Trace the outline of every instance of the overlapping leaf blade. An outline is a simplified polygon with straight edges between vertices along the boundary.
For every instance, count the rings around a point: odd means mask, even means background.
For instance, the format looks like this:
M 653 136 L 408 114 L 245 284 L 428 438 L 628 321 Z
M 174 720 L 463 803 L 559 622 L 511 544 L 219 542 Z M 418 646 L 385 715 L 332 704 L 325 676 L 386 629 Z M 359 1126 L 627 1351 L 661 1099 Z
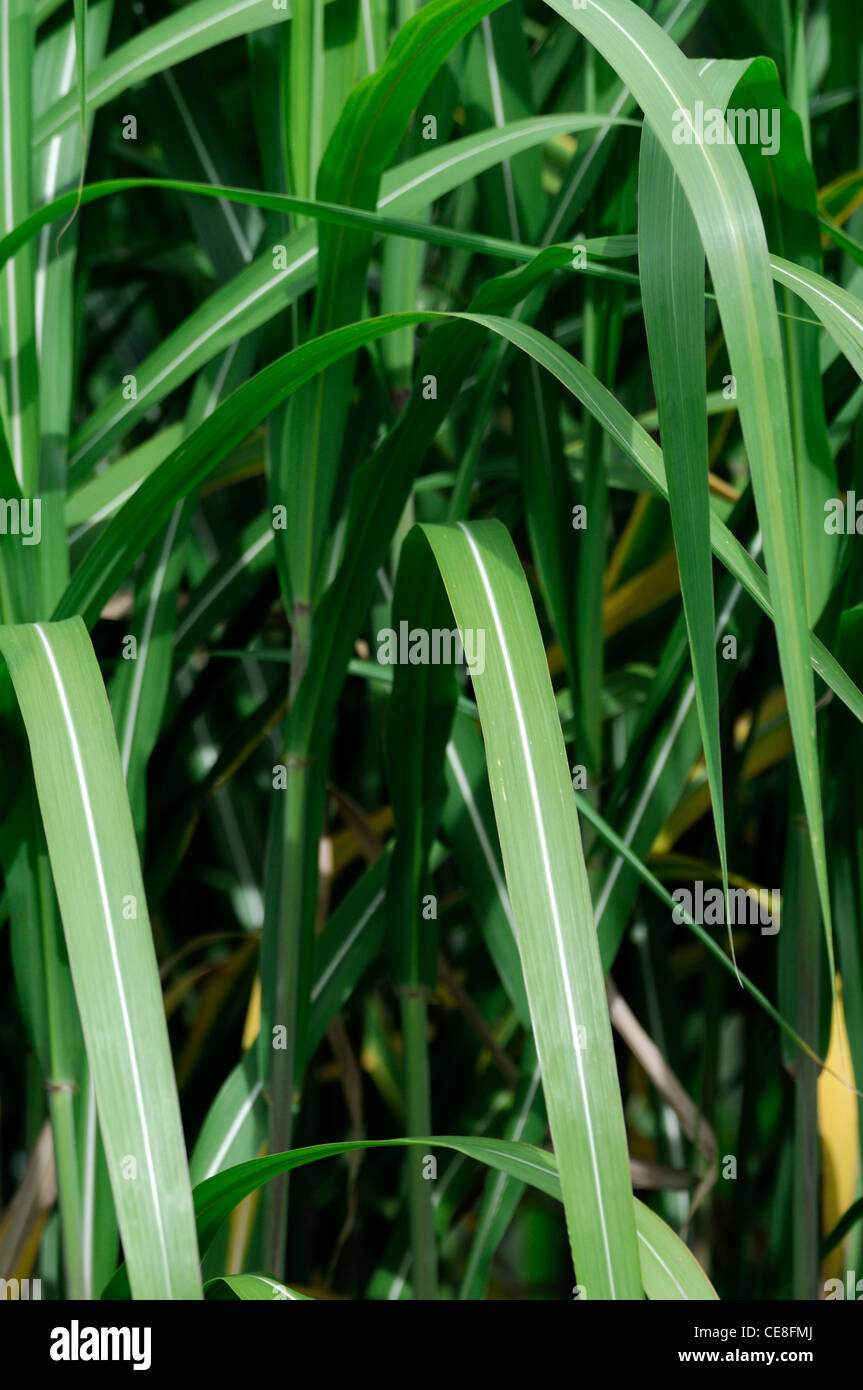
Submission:
M 167 1032 L 140 867 L 110 711 L 95 656 L 80 618 L 64 623 L 0 628 L 0 648 L 9 667 L 24 718 L 88 1057 L 94 1080 L 99 1117 L 117 1214 L 136 1298 L 197 1298 L 201 1296 L 188 1169 Z

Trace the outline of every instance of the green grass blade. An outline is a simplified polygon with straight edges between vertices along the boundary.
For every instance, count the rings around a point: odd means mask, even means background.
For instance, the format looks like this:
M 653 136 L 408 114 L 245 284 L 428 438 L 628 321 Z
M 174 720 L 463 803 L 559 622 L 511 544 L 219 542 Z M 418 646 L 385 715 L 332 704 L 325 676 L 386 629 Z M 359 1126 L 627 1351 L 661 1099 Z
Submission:
M 432 667 L 397 664 L 386 717 L 386 747 L 389 787 L 396 832 L 387 883 L 385 911 L 392 978 L 401 998 L 408 1134 L 425 1133 L 432 1127 L 428 1041 L 427 993 L 436 984 L 439 941 L 436 898 L 431 892 L 429 860 L 444 791 L 441 771 L 457 694 L 453 667 L 442 663 Z M 447 600 L 439 577 L 429 582 L 426 547 L 413 533 L 402 544 L 391 612 L 392 631 L 399 632 L 402 624 L 425 632 L 447 628 Z M 416 1297 L 428 1300 L 437 1298 L 437 1261 L 430 1187 L 424 1178 L 419 1154 L 408 1154 L 408 1179 Z M 433 918 L 424 909 L 429 893 L 434 904 Z
M 717 1300 L 717 1294 L 695 1257 L 684 1243 L 658 1215 L 641 1202 L 636 1201 L 636 1217 L 642 1272 L 646 1296 L 652 1301 L 703 1300 Z
M 758 988 L 742 971 L 736 970 L 731 961 L 703 927 L 682 911 L 682 921 L 697 937 L 723 968 L 735 974 L 742 986 L 791 1041 L 809 1057 L 823 1066 L 825 1061 L 818 1056 L 816 1049 L 804 1040 Z M 579 792 L 575 792 L 576 802 L 580 813 L 595 827 L 602 838 L 629 864 L 640 879 L 670 910 L 675 911 L 675 902 L 671 895 L 638 857 Z
M 662 496 L 669 496 L 664 465 L 660 448 L 607 389 L 581 364 L 558 345 L 527 325 L 488 314 L 463 316 L 482 323 L 531 355 L 558 378 L 600 421 L 612 438 Z M 716 555 L 771 619 L 775 621 L 775 612 L 763 571 L 715 513 L 711 512 L 711 544 Z M 854 713 L 863 721 L 863 695 L 819 639 L 811 632 L 808 636 L 809 658 L 812 667 Z
M 692 664 L 697 710 L 709 783 L 726 902 L 728 878 L 719 718 L 719 693 L 714 636 L 714 601 L 710 531 L 705 344 L 704 255 L 695 221 L 676 174 L 649 125 L 643 131 L 639 168 L 639 271 L 651 369 L 656 396 L 673 531 Z M 729 921 L 728 940 L 734 958 L 733 937 Z
M 56 611 L 58 619 L 81 610 L 92 622 L 128 565 L 157 533 L 160 523 L 168 517 L 172 504 L 206 474 L 278 401 L 333 359 L 409 322 L 420 323 L 453 316 L 478 323 L 521 347 L 561 380 L 598 418 L 659 493 L 668 496 L 661 453 L 655 443 L 608 391 L 570 355 L 528 325 L 486 314 L 450 315 L 420 312 L 348 326 L 289 353 L 234 393 L 150 478 L 119 512 L 79 568 Z M 711 514 L 711 542 L 716 554 L 772 620 L 775 616 L 763 572 L 715 514 Z M 863 696 L 818 638 L 808 633 L 809 658 L 813 668 L 863 721 Z M 301 717 L 308 720 L 311 704 L 301 703 Z M 536 258 L 537 266 L 548 255 L 546 251 Z M 504 277 L 493 284 L 502 286 L 510 277 Z
M 414 106 L 417 92 L 425 91 L 456 44 L 503 0 L 431 0 L 402 27 L 383 65 L 353 90 L 333 131 L 320 167 L 316 190 L 323 200 L 372 209 L 380 194 L 381 176 L 395 155 Z M 318 595 L 321 553 L 328 528 L 348 415 L 353 364 L 349 358 L 311 380 L 290 403 L 278 458 L 268 480 L 272 506 L 291 500 L 285 528 L 276 535 L 278 566 L 284 600 L 301 641 L 308 624 L 307 611 Z M 310 333 L 317 336 L 355 320 L 362 311 L 372 239 L 361 232 L 322 224 L 319 231 L 318 287 Z
M 77 1297 L 91 1297 L 79 1194 L 80 1168 L 75 1143 L 82 1127 L 83 1112 L 80 1097 L 75 1094 L 83 1067 L 83 1042 L 48 855 L 32 782 L 8 759 L 7 770 L 17 784 L 17 792 L 0 823 L 0 846 L 10 914 L 11 954 L 28 1040 L 34 1051 L 47 1094 L 53 1134 L 65 1274 L 68 1288 Z
M 222 1300 L 253 1301 L 314 1301 L 309 1297 L 263 1274 L 241 1274 L 220 1276 L 214 1279 L 208 1280 L 204 1288 L 204 1296 L 207 1301 Z
M 403 1145 L 446 1149 L 482 1163 L 557 1200 L 562 1200 L 561 1185 L 554 1156 L 531 1144 L 499 1138 L 489 1139 L 478 1136 L 438 1136 L 400 1139 L 351 1141 L 317 1145 L 252 1160 L 224 1171 L 195 1187 L 194 1196 L 199 1242 L 204 1250 L 237 1204 L 272 1178 L 323 1159 L 349 1154 L 357 1150 L 386 1149 Z M 650 1298 L 681 1299 L 716 1299 L 716 1295 L 701 1268 L 677 1235 L 639 1200 L 630 1197 L 638 1242 L 639 1278 Z M 102 1297 L 118 1298 L 129 1297 L 125 1267 L 120 1267 Z
M 33 498 L 36 485 L 39 459 L 39 396 L 34 313 L 34 249 L 28 246 L 4 265 L 0 285 L 0 345 L 2 349 L 2 399 L 3 417 L 15 476 L 22 497 Z M 0 7 L 0 166 L 3 188 L 0 204 L 0 228 L 4 236 L 29 215 L 32 206 L 31 131 L 32 109 L 33 23 L 32 8 L 27 0 L 2 0 Z
M 229 1074 L 220 1089 L 208 1112 L 190 1157 L 190 1178 L 194 1186 L 226 1168 L 250 1159 L 259 1153 L 266 1134 L 266 1106 L 263 1096 L 256 1051 L 253 1047 Z
M 551 1131 L 557 1155 L 575 1269 L 590 1298 L 641 1298 L 626 1142 L 610 1026 L 572 787 L 544 652 L 529 593 L 508 534 L 497 522 L 455 527 L 424 527 L 442 574 L 460 630 L 471 629 L 485 634 L 485 670 L 474 674 L 474 687 L 483 727 L 496 818 L 519 943 Z
M 196 0 L 114 49 L 91 74 L 87 94 L 87 112 L 92 114 L 134 84 L 222 43 L 290 18 L 290 8 L 275 8 L 258 0 L 233 0 L 228 7 L 220 0 Z M 39 147 L 74 122 L 79 114 L 77 92 L 54 103 L 39 119 L 34 130 L 34 142 Z
M 111 690 L 111 703 L 120 751 L 121 764 L 137 833 L 142 836 L 146 818 L 145 803 L 147 762 L 155 746 L 162 720 L 173 655 L 173 621 L 176 615 L 177 595 L 184 564 L 184 542 L 196 500 L 195 495 L 176 504 L 164 533 L 157 538 L 145 560 L 137 592 L 134 618 L 124 636 L 123 654 Z M 130 637 L 135 641 L 134 651 L 126 646 Z
M 201 1294 L 188 1169 L 161 994 L 136 846 L 109 706 L 90 641 L 79 619 L 67 623 L 0 628 L 0 648 L 7 661 L 25 722 L 80 1015 L 93 1079 L 117 1215 L 136 1298 L 199 1298 Z
M 589 0 L 586 8 L 573 9 L 562 0 L 547 0 L 594 44 L 632 90 L 676 171 L 696 220 L 712 275 L 732 368 L 737 379 L 739 416 L 748 453 L 776 618 L 777 641 L 797 763 L 813 851 L 831 975 L 835 979 L 832 924 L 815 726 L 814 684 L 807 656 L 809 638 L 794 460 L 781 344 L 765 236 L 755 196 L 739 154 L 733 144 L 679 143 L 674 137 L 682 121 L 691 123 L 698 101 L 709 107 L 711 94 L 664 32 L 629 0 Z
M 294 189 L 303 196 L 312 198 L 322 153 L 322 135 L 324 64 L 324 0 L 293 0 L 294 13 L 290 33 L 290 63 L 287 98 L 288 102 L 287 123 Z
M 854 293 L 833 284 L 815 272 L 776 256 L 770 258 L 772 273 L 777 283 L 791 290 L 807 303 L 823 324 L 858 375 L 863 379 L 863 303 Z
M 98 460 L 114 439 L 126 432 L 136 419 L 222 349 L 271 318 L 315 283 L 318 253 L 313 228 L 305 227 L 285 238 L 285 267 L 275 268 L 272 248 L 195 310 L 174 333 L 137 368 L 138 400 L 125 400 L 121 386 L 112 391 L 73 439 L 71 461 L 77 477 Z M 378 207 L 381 212 L 410 214 L 502 159 L 555 134 L 596 124 L 597 118 L 583 115 L 543 117 L 461 139 L 453 150 L 433 150 L 384 173 Z M 32 217 L 26 229 L 18 229 L 15 242 L 3 242 L 0 258 L 36 225 Z M 196 190 L 203 196 L 217 196 L 219 191 L 205 185 Z M 417 233 L 426 238 L 432 233 L 428 224 L 420 224 Z M 260 195 L 283 207 L 278 195 Z
M 74 321 L 71 313 L 79 229 L 74 216 L 78 203 L 76 198 L 55 223 L 43 225 L 36 244 L 35 315 L 37 349 L 41 381 L 50 382 L 50 390 L 40 392 L 41 455 L 39 473 L 39 494 L 42 500 L 42 538 L 37 552 L 40 586 L 40 616 L 50 612 L 69 581 L 70 556 L 63 524 L 63 507 L 67 484 L 67 451 L 75 383 Z M 36 206 L 49 205 L 60 191 L 82 187 L 88 130 L 78 122 L 43 146 L 34 159 L 34 190 Z M 64 95 L 75 87 L 79 53 L 85 50 L 78 42 L 78 29 L 83 27 L 83 15 L 51 32 L 37 47 L 34 72 L 34 98 L 37 115 L 59 95 Z M 104 53 L 113 12 L 113 0 L 90 9 L 86 15 L 86 66 L 92 67 Z M 78 88 L 83 91 L 79 72 Z
M 499 1173 L 487 1178 L 469 1255 L 459 1292 L 460 1300 L 478 1300 L 484 1298 L 494 1252 L 510 1224 L 524 1187 L 505 1174 Z M 503 1136 L 512 1141 L 541 1145 L 547 1125 L 541 1087 L 541 1076 L 532 1042 L 528 1039 L 521 1064 L 521 1074 Z
M 323 930 L 316 936 L 313 967 L 314 979 L 310 995 L 309 1021 L 304 1044 L 306 1062 L 311 1058 L 333 1018 L 346 1003 L 363 974 L 372 964 L 384 944 L 385 926 L 383 909 L 389 852 L 369 866 L 332 914 Z
M 703 76 L 721 106 L 774 111 L 783 136 L 776 154 L 765 159 L 758 148 L 744 143 L 739 147 L 760 206 L 769 249 L 818 274 L 824 270 L 818 227 L 817 185 L 807 145 L 805 112 L 801 108 L 798 115 L 786 102 L 773 63 L 757 59 L 739 72 L 740 64 L 719 61 L 706 66 Z M 803 310 L 798 300 L 785 289 L 776 298 L 788 315 L 779 319 L 785 355 L 794 453 L 798 478 L 798 502 L 810 627 L 819 619 L 832 588 L 836 553 L 823 524 L 825 499 L 837 495 L 836 469 L 831 457 L 822 390 L 814 385 L 820 369 L 818 336 L 793 316 Z
M 513 916 L 496 837 L 482 741 L 471 718 L 457 715 L 446 755 L 447 798 L 442 815 L 442 821 L 460 876 L 480 921 L 480 927 L 499 978 L 521 1022 L 528 1026 L 529 1014 Z

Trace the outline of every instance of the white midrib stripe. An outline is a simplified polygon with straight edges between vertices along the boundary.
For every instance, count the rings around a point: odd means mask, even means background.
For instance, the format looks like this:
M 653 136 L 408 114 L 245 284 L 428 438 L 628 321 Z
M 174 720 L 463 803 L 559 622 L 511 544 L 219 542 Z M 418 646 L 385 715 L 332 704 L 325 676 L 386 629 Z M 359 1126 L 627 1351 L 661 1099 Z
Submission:
M 655 62 L 623 24 L 594 0 L 586 0 L 586 4 L 608 21 L 641 56 L 652 72 L 654 72 L 678 110 L 686 111 L 685 104 L 678 96 L 670 82 L 656 66 Z M 707 151 L 707 146 L 698 144 L 695 149 L 702 150 L 706 169 L 709 173 L 718 192 L 718 203 L 727 217 L 732 234 L 737 231 L 738 221 L 731 206 L 730 199 L 724 196 L 724 183 L 713 159 Z
M 170 1293 L 172 1282 L 163 1226 L 162 1213 L 150 1142 L 148 1125 L 124 984 L 120 969 L 113 924 L 98 839 L 79 744 L 64 685 L 52 648 L 41 625 L 37 622 L 34 627 L 46 654 L 67 730 L 96 874 L 118 998 L 122 1016 L 125 1041 L 129 1056 L 134 1094 L 144 1147 L 155 1224 L 163 1268 L 166 1290 Z
M 238 888 L 248 923 L 257 931 L 263 927 L 264 911 L 263 902 L 229 791 L 228 785 L 222 785 L 217 791 L 213 800 L 215 810 L 220 820 L 236 870 Z M 213 741 L 205 720 L 199 719 L 193 727 L 199 739 L 199 746 Z
M 483 1152 L 488 1153 L 518 1165 L 541 1173 L 547 1179 L 559 1176 L 554 1170 L 536 1162 L 528 1159 L 521 1155 L 514 1155 L 507 1150 L 501 1150 L 494 1147 L 487 1141 L 483 1145 Z
M 628 823 L 623 842 L 629 849 L 632 840 L 657 783 L 666 765 L 668 758 L 687 715 L 694 701 L 695 691 L 694 683 L 690 682 L 682 699 L 659 754 L 652 767 L 641 797 Z M 595 910 L 595 919 L 598 926 L 603 915 L 616 880 L 625 862 L 622 856 L 617 856 L 611 872 L 607 878 Z
M 192 343 L 174 358 L 148 383 L 138 390 L 137 399 L 124 406 L 98 431 L 81 446 L 70 461 L 71 467 L 85 454 L 92 450 L 109 431 L 146 398 L 185 361 L 239 315 L 263 297 L 284 279 L 318 256 L 316 245 L 300 256 L 285 269 L 272 277 L 195 338 Z
M 718 204 L 732 238 L 738 243 L 743 240 L 739 232 L 740 216 L 727 194 L 727 189 L 716 162 L 703 143 L 699 142 L 694 147 L 702 151 L 704 163 L 718 194 Z M 675 108 L 687 114 L 691 126 L 692 122 L 684 103 L 656 64 L 631 33 L 595 0 L 587 0 L 588 4 L 607 20 L 636 50 L 657 78 L 675 104 Z M 747 337 L 755 351 L 751 355 L 760 371 L 758 381 L 762 387 L 761 396 L 766 395 L 767 381 L 763 362 L 764 350 L 755 303 L 752 293 L 752 280 L 747 276 L 745 286 L 748 297 L 748 306 L 753 312 L 744 318 L 748 326 L 755 321 L 755 337 L 753 343 L 751 328 L 747 327 Z M 767 450 L 773 467 L 778 467 L 774 437 L 759 430 L 759 437 Z M 789 539 L 784 533 L 784 527 L 780 527 L 780 534 L 776 539 L 786 553 L 789 549 Z M 769 257 L 765 240 L 764 245 L 765 260 L 770 273 Z M 693 206 L 693 214 L 701 232 L 701 226 Z M 753 398 L 760 394 L 753 389 Z
M 167 529 L 154 576 L 141 636 L 141 648 L 136 657 L 123 735 L 121 758 L 124 780 L 127 780 L 138 711 L 154 624 L 175 537 L 185 502 L 181 501 L 176 505 Z
M 284 1297 L 285 1301 L 299 1301 L 297 1295 L 286 1286 L 279 1283 L 262 1274 L 254 1274 L 247 1277 L 255 1279 L 279 1292 Z
M 683 722 L 691 707 L 695 696 L 694 682 L 690 682 L 659 754 L 653 764 L 645 788 L 629 821 L 622 839 L 624 844 L 629 848 L 654 789 L 665 767 Z M 606 879 L 595 910 L 595 920 L 598 927 L 607 905 L 615 883 L 626 860 L 618 855 Z M 743 590 L 740 582 L 735 582 L 714 629 L 714 641 L 718 640 Z M 761 536 L 759 531 L 754 540 L 750 553 L 753 559 L 761 552 Z
M 588 1140 L 591 1168 L 596 1194 L 611 1293 L 615 1297 L 614 1273 L 610 1250 L 592 1120 L 572 995 L 557 898 L 551 870 L 550 857 L 541 805 L 536 784 L 524 714 L 496 601 L 483 561 L 472 535 L 463 522 L 457 522 L 458 526 L 466 538 L 479 572 L 497 634 L 515 711 L 541 853 L 548 900 L 551 910 L 555 942 L 559 962 L 573 1049 L 575 1056 Z
M 88 93 L 87 100 L 88 111 L 106 92 L 110 92 L 118 84 L 122 83 L 126 76 L 138 69 L 143 61 L 149 62 L 174 48 L 179 47 L 198 34 L 212 28 L 213 22 L 210 18 L 181 32 L 161 44 L 137 56 L 124 68 L 112 74 L 101 83 L 93 86 Z M 222 24 L 237 14 L 260 5 L 261 0 L 244 0 L 218 17 Z M 63 130 L 74 118 L 74 114 L 60 116 L 60 124 L 54 129 Z M 43 142 L 53 134 L 54 130 L 44 133 L 39 143 Z M 274 23 L 279 21 L 274 17 Z
M 219 175 L 176 80 L 172 72 L 168 69 L 165 73 L 165 78 L 173 96 L 208 181 L 215 186 L 223 182 Z M 248 264 L 252 259 L 252 252 L 234 209 L 233 204 L 225 199 L 218 199 L 217 203 L 223 214 L 243 260 Z
M 117 511 L 123 503 L 136 493 L 145 479 L 142 477 L 114 497 L 90 516 L 88 520 L 71 531 L 68 538 L 70 546 L 100 522 Z
M 821 299 L 848 320 L 858 333 L 863 329 L 863 321 L 834 299 L 817 285 L 806 279 L 795 274 L 784 265 L 779 263 L 779 259 L 769 255 L 768 259 L 772 273 L 782 284 L 786 280 L 790 280 L 804 287 L 805 290 Z M 698 74 L 700 78 L 716 60 L 710 59 L 702 65 Z M 807 300 L 807 294 L 803 293 L 801 297 Z
M 262 1082 L 258 1081 L 252 1088 L 237 1113 L 222 1143 L 207 1169 L 202 1180 L 206 1180 L 220 1171 L 223 1162 L 243 1124 L 251 1111 L 262 1089 Z
M 47 267 L 49 255 L 51 230 L 47 225 L 41 232 L 35 281 L 35 324 L 37 351 L 41 355 L 45 300 L 47 287 Z M 52 138 L 47 155 L 43 191 L 43 200 L 46 204 L 52 200 L 56 189 L 63 136 L 58 134 Z M 59 87 L 59 95 L 64 95 L 70 89 L 75 71 L 76 43 L 74 25 L 71 25 Z
M 603 143 L 608 137 L 612 128 L 611 121 L 615 120 L 625 105 L 630 94 L 628 89 L 624 87 L 608 113 L 609 124 L 602 126 L 592 143 L 578 170 L 576 178 L 570 186 L 566 202 L 561 204 L 550 222 L 540 245 L 545 246 L 554 242 L 559 228 L 578 189 Z
M 625 26 L 606 10 L 595 0 L 586 0 L 588 4 L 607 20 L 633 46 L 653 72 L 674 103 L 676 109 L 686 111 L 685 104 L 680 98 L 671 84 L 656 64 Z M 738 241 L 743 240 L 738 231 L 740 220 L 735 208 L 727 194 L 725 183 L 714 159 L 705 144 L 699 143 L 694 146 L 702 151 L 704 163 L 717 192 L 719 206 L 727 220 L 730 232 Z M 760 334 L 757 340 L 760 346 Z
M 16 290 L 14 258 L 10 258 L 5 264 L 9 347 L 9 376 L 11 439 L 12 460 L 16 478 L 22 490 L 24 486 L 23 463 L 23 436 L 21 416 L 21 393 Z M 3 159 L 4 190 L 3 207 L 4 233 L 12 232 L 15 224 L 13 196 L 11 89 L 9 13 L 9 0 L 0 0 L 0 85 L 2 89 Z
M 481 848 L 503 908 L 517 944 L 518 940 L 517 929 L 507 889 L 500 872 L 497 861 L 474 799 L 472 789 L 454 744 L 449 742 L 446 750 L 446 754 Z
M 400 1266 L 387 1295 L 388 1301 L 397 1301 L 400 1299 L 412 1258 L 412 1253 L 409 1247 L 403 1258 Z
M 514 131 L 490 139 L 482 145 L 472 146 L 469 150 L 457 153 L 447 160 L 435 163 L 434 167 L 399 185 L 380 197 L 376 205 L 379 212 L 392 203 L 397 203 L 408 193 L 434 178 L 442 172 L 468 160 L 480 153 L 495 149 L 501 145 L 514 144 L 525 134 L 524 130 Z M 550 119 L 550 126 L 557 125 L 557 118 Z
M 204 409 L 202 419 L 207 418 L 214 410 L 218 402 L 239 347 L 239 339 L 236 339 L 225 352 Z
M 192 343 L 175 357 L 150 382 L 139 386 L 137 398 L 121 406 L 106 424 L 93 435 L 86 439 L 70 459 L 70 466 L 74 466 L 82 457 L 96 447 L 103 438 L 144 400 L 196 351 L 290 275 L 318 257 L 317 245 L 297 258 L 284 270 L 273 276 L 199 335 Z M 463 162 L 477 152 L 475 148 L 466 154 L 459 154 L 393 189 L 377 201 L 378 212 L 393 203 L 398 204 L 404 195 L 429 181 L 442 171 Z M 511 134 L 491 141 L 482 149 L 492 149 L 501 144 L 511 143 L 518 137 Z
M 263 923 L 262 901 L 230 795 L 230 785 L 226 784 L 218 789 L 213 800 L 214 810 L 220 821 L 227 843 L 228 851 L 233 860 L 238 885 L 248 919 L 257 929 Z M 192 728 L 199 754 L 203 757 L 212 750 L 212 759 L 207 759 L 207 768 L 211 767 L 216 758 L 216 745 L 205 717 L 201 716 L 194 721 Z M 181 695 L 186 698 L 192 688 L 192 680 L 186 667 L 182 667 L 177 671 L 176 682 Z
M 863 322 L 819 287 L 808 280 L 794 274 L 783 265 L 778 264 L 776 259 L 770 257 L 770 265 L 775 278 L 779 278 L 781 282 L 785 280 L 790 280 L 804 287 L 804 291 L 799 291 L 802 298 L 806 299 L 808 294 L 813 294 L 828 304 L 838 313 L 842 314 L 851 324 L 858 334 L 863 330 Z
M 577 189 L 600 147 L 610 132 L 611 126 L 603 127 L 591 146 L 579 169 L 578 174 L 570 188 L 566 205 L 559 208 L 556 217 L 549 226 L 541 244 L 546 245 L 554 241 L 560 224 Z M 689 6 L 691 0 L 681 0 L 662 27 L 668 34 L 680 16 Z M 626 103 L 627 98 L 631 95 L 628 88 L 624 87 L 609 112 L 609 118 L 616 117 Z
M 314 1003 L 321 993 L 339 964 L 359 936 L 366 925 L 383 901 L 386 894 L 382 889 L 375 897 L 333 957 L 318 979 L 311 993 L 311 1002 Z
M 471 1250 L 471 1257 L 465 1277 L 473 1277 L 473 1270 L 479 1257 L 489 1229 L 500 1205 L 506 1183 L 509 1179 L 509 1174 L 498 1173 L 493 1186 L 489 1203 L 485 1216 L 477 1230 Z M 525 1127 L 541 1078 L 541 1070 L 537 1065 L 517 1117 L 510 1137 L 515 1142 L 519 1141 Z
M 369 75 L 376 70 L 376 62 L 374 48 L 374 37 L 373 33 L 370 0 L 361 0 L 362 21 L 366 54 L 366 61 Z
M 237 560 L 222 576 L 218 583 L 208 590 L 201 602 L 188 610 L 183 622 L 177 628 L 174 640 L 177 645 L 197 619 L 242 569 L 268 545 L 273 542 L 275 533 L 272 527 L 268 526 L 263 535 L 250 545 Z
M 491 23 L 489 15 L 484 15 L 481 22 L 486 51 L 487 63 L 495 124 L 499 129 L 505 125 L 505 119 Z M 510 161 L 505 158 L 502 167 L 508 214 L 512 239 L 518 241 L 519 233 L 515 194 Z
M 262 926 L 264 913 L 263 901 L 236 812 L 229 786 L 222 786 L 217 790 L 214 800 L 214 811 L 220 821 L 235 868 L 239 892 L 247 922 L 257 929 Z M 225 353 L 204 410 L 204 417 L 208 416 L 216 406 L 237 350 L 236 342 Z M 195 522 L 205 558 L 213 563 L 217 548 L 203 515 L 199 513 Z M 261 697 L 267 693 L 257 662 L 243 662 L 250 688 Z M 215 744 L 205 718 L 201 716 L 192 726 L 200 750 Z M 178 676 L 178 683 L 185 697 L 191 687 L 191 679 L 184 669 Z M 257 692 L 252 673 L 257 673 L 262 690 Z M 224 585 L 224 575 L 216 591 L 220 592 Z M 210 593 L 203 606 L 212 601 L 214 595 Z M 271 740 L 278 754 L 278 747 L 271 733 Z M 245 557 L 241 557 L 240 563 L 245 563 Z
M 2 65 L 3 137 L 3 155 L 5 175 L 4 182 L 4 232 L 9 233 L 14 228 L 14 215 L 12 185 L 11 100 L 10 61 L 9 0 L 0 0 L 0 48 L 2 48 Z
M 688 1301 L 688 1296 L 683 1288 L 678 1281 L 669 1267 L 649 1240 L 643 1235 L 641 1231 L 637 1231 L 638 1238 L 649 1251 L 671 1280 L 679 1292 L 682 1299 Z

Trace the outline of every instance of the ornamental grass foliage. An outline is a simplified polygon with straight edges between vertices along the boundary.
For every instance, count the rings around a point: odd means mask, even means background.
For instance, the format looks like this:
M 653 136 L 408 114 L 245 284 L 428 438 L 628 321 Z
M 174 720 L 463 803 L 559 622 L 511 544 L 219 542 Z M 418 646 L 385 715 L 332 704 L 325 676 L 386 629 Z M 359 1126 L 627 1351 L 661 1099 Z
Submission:
M 168 0 L 0 0 L 0 959 L 0 1285 L 6 1297 L 153 1299 L 815 1299 L 859 1296 L 863 1266 L 859 1092 L 863 1068 L 863 434 L 863 180 L 859 150 L 863 13 L 827 0 Z

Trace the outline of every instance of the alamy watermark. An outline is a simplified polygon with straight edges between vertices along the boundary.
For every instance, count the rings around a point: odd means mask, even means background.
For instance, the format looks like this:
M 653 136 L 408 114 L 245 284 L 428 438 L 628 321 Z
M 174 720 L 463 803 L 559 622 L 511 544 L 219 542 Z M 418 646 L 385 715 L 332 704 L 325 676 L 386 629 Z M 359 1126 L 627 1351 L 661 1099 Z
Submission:
M 81 1361 L 118 1361 L 131 1362 L 133 1371 L 148 1370 L 151 1365 L 151 1328 L 129 1327 L 81 1326 L 77 1319 L 72 1319 L 69 1327 L 59 1326 L 52 1329 L 49 1356 L 54 1361 L 76 1362 Z
M 725 111 L 718 107 L 711 107 L 698 100 L 691 111 L 680 106 L 672 114 L 672 139 L 675 144 L 719 145 L 728 144 L 761 146 L 761 154 L 773 156 L 778 153 L 780 146 L 780 111 L 775 108 L 729 109 Z
M 858 499 L 856 491 L 849 490 L 844 500 L 840 497 L 827 499 L 823 504 L 825 513 L 824 529 L 827 534 L 839 535 L 863 534 L 863 497 Z
M 742 888 L 728 890 L 729 925 L 761 925 L 761 935 L 776 935 L 780 927 L 780 893 L 778 889 L 766 890 L 760 895 Z M 672 915 L 674 923 L 683 924 L 686 916 L 700 925 L 717 925 L 725 923 L 725 898 L 721 887 L 706 887 L 702 879 L 693 883 L 693 889 L 678 888 L 671 894 L 675 904 Z
M 858 1279 L 855 1270 L 848 1269 L 845 1274 L 845 1280 L 838 1278 L 829 1278 L 824 1283 L 824 1301 L 844 1300 L 863 1301 L 863 1278 Z
M 42 1282 L 40 1278 L 32 1279 L 0 1278 L 0 1301 L 36 1301 L 42 1299 Z
M 8 499 L 0 498 L 0 535 L 10 534 L 20 537 L 22 544 L 30 546 L 39 544 L 42 532 L 41 521 L 41 499 Z
M 447 665 L 465 663 L 471 676 L 481 675 L 485 668 L 485 629 L 412 629 L 406 620 L 401 620 L 398 632 L 389 627 L 377 632 L 377 659 L 380 664 Z

